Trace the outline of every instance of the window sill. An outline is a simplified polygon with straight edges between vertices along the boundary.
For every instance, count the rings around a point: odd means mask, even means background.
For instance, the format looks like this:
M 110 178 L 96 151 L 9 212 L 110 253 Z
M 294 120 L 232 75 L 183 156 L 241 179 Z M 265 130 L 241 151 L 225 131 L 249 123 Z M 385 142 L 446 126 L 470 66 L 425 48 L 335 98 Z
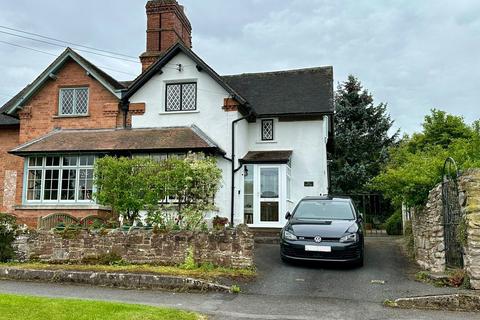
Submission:
M 173 111 L 167 112 L 169 111 L 163 111 L 158 114 L 164 115 L 173 114 L 187 114 L 198 113 L 201 111 L 197 110 L 193 110 L 191 111 Z
M 19 210 L 111 210 L 110 207 L 103 206 L 95 204 L 85 204 L 74 203 L 70 204 L 26 204 L 14 207 Z
M 263 140 L 261 140 L 259 141 L 257 141 L 256 144 L 275 144 L 279 142 L 275 140 L 261 141 Z
M 88 115 L 58 115 L 52 117 L 55 119 L 72 118 L 86 118 L 91 116 L 87 114 Z

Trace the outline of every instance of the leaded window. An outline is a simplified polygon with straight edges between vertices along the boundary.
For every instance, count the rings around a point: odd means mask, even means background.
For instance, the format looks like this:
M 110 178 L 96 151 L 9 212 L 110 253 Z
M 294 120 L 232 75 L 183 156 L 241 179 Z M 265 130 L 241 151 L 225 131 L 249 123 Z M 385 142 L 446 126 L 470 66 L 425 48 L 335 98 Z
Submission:
M 261 121 L 261 140 L 264 141 L 270 141 L 274 140 L 274 123 L 273 119 L 266 119 Z
M 94 188 L 93 170 L 95 156 L 91 155 L 83 156 L 62 156 L 32 157 L 27 160 L 27 182 L 25 199 L 28 202 L 53 203 L 51 202 L 66 203 L 88 202 L 92 201 Z
M 59 115 L 88 115 L 89 93 L 88 88 L 60 88 L 59 109 Z
M 196 105 L 197 103 L 197 83 L 176 83 L 174 84 L 166 84 L 166 100 L 165 111 L 169 112 L 180 111 L 193 111 L 197 109 Z

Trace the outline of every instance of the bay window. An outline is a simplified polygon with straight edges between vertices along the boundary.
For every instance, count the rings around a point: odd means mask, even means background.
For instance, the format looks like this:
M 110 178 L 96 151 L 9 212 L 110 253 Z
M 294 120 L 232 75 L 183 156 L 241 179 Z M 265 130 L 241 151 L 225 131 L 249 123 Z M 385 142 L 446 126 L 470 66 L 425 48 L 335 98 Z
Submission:
M 26 183 L 25 201 L 28 203 L 43 203 L 47 204 L 62 203 L 88 203 L 93 201 L 93 169 L 95 158 L 93 155 L 83 155 L 79 156 L 59 156 L 31 157 L 26 160 Z

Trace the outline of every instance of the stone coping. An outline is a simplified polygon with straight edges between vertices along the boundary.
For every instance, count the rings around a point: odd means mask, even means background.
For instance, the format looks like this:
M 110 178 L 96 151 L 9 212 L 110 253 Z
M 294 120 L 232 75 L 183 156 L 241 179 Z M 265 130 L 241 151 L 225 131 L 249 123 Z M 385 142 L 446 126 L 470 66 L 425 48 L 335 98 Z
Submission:
M 0 279 L 12 280 L 31 281 L 79 284 L 122 288 L 127 289 L 156 289 L 186 291 L 209 291 L 225 293 L 231 293 L 230 287 L 212 282 L 193 278 L 176 276 L 130 273 L 99 272 L 83 271 L 51 270 L 25 269 L 10 267 L 0 267 Z
M 459 294 L 436 295 L 402 298 L 397 299 L 392 303 L 385 303 L 389 306 L 407 309 L 415 309 L 438 310 L 452 311 L 473 312 L 480 312 L 480 295 L 471 293 L 457 293 Z

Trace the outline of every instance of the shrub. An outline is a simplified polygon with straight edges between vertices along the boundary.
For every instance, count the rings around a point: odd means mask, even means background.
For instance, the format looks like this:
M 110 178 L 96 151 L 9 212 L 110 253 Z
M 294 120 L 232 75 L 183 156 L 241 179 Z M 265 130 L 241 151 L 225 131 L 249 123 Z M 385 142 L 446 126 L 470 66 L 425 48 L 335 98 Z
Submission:
M 14 249 L 12 245 L 15 240 L 18 228 L 16 222 L 16 217 L 6 214 L 0 213 L 0 262 L 6 262 L 14 258 Z
M 138 219 L 141 211 L 147 212 L 147 223 L 160 229 L 173 230 L 177 229 L 196 230 L 201 229 L 206 213 L 216 210 L 213 200 L 221 182 L 221 171 L 217 165 L 214 157 L 206 157 L 201 154 L 188 154 L 184 159 L 170 158 L 158 162 L 147 158 L 123 158 L 105 157 L 97 161 L 95 165 L 95 182 L 97 190 L 94 196 L 99 204 L 110 206 L 114 213 L 122 216 L 128 225 L 133 225 Z
M 390 235 L 400 235 L 403 233 L 402 226 L 402 216 L 401 211 L 397 210 L 393 215 L 388 218 L 385 224 L 387 234 Z

